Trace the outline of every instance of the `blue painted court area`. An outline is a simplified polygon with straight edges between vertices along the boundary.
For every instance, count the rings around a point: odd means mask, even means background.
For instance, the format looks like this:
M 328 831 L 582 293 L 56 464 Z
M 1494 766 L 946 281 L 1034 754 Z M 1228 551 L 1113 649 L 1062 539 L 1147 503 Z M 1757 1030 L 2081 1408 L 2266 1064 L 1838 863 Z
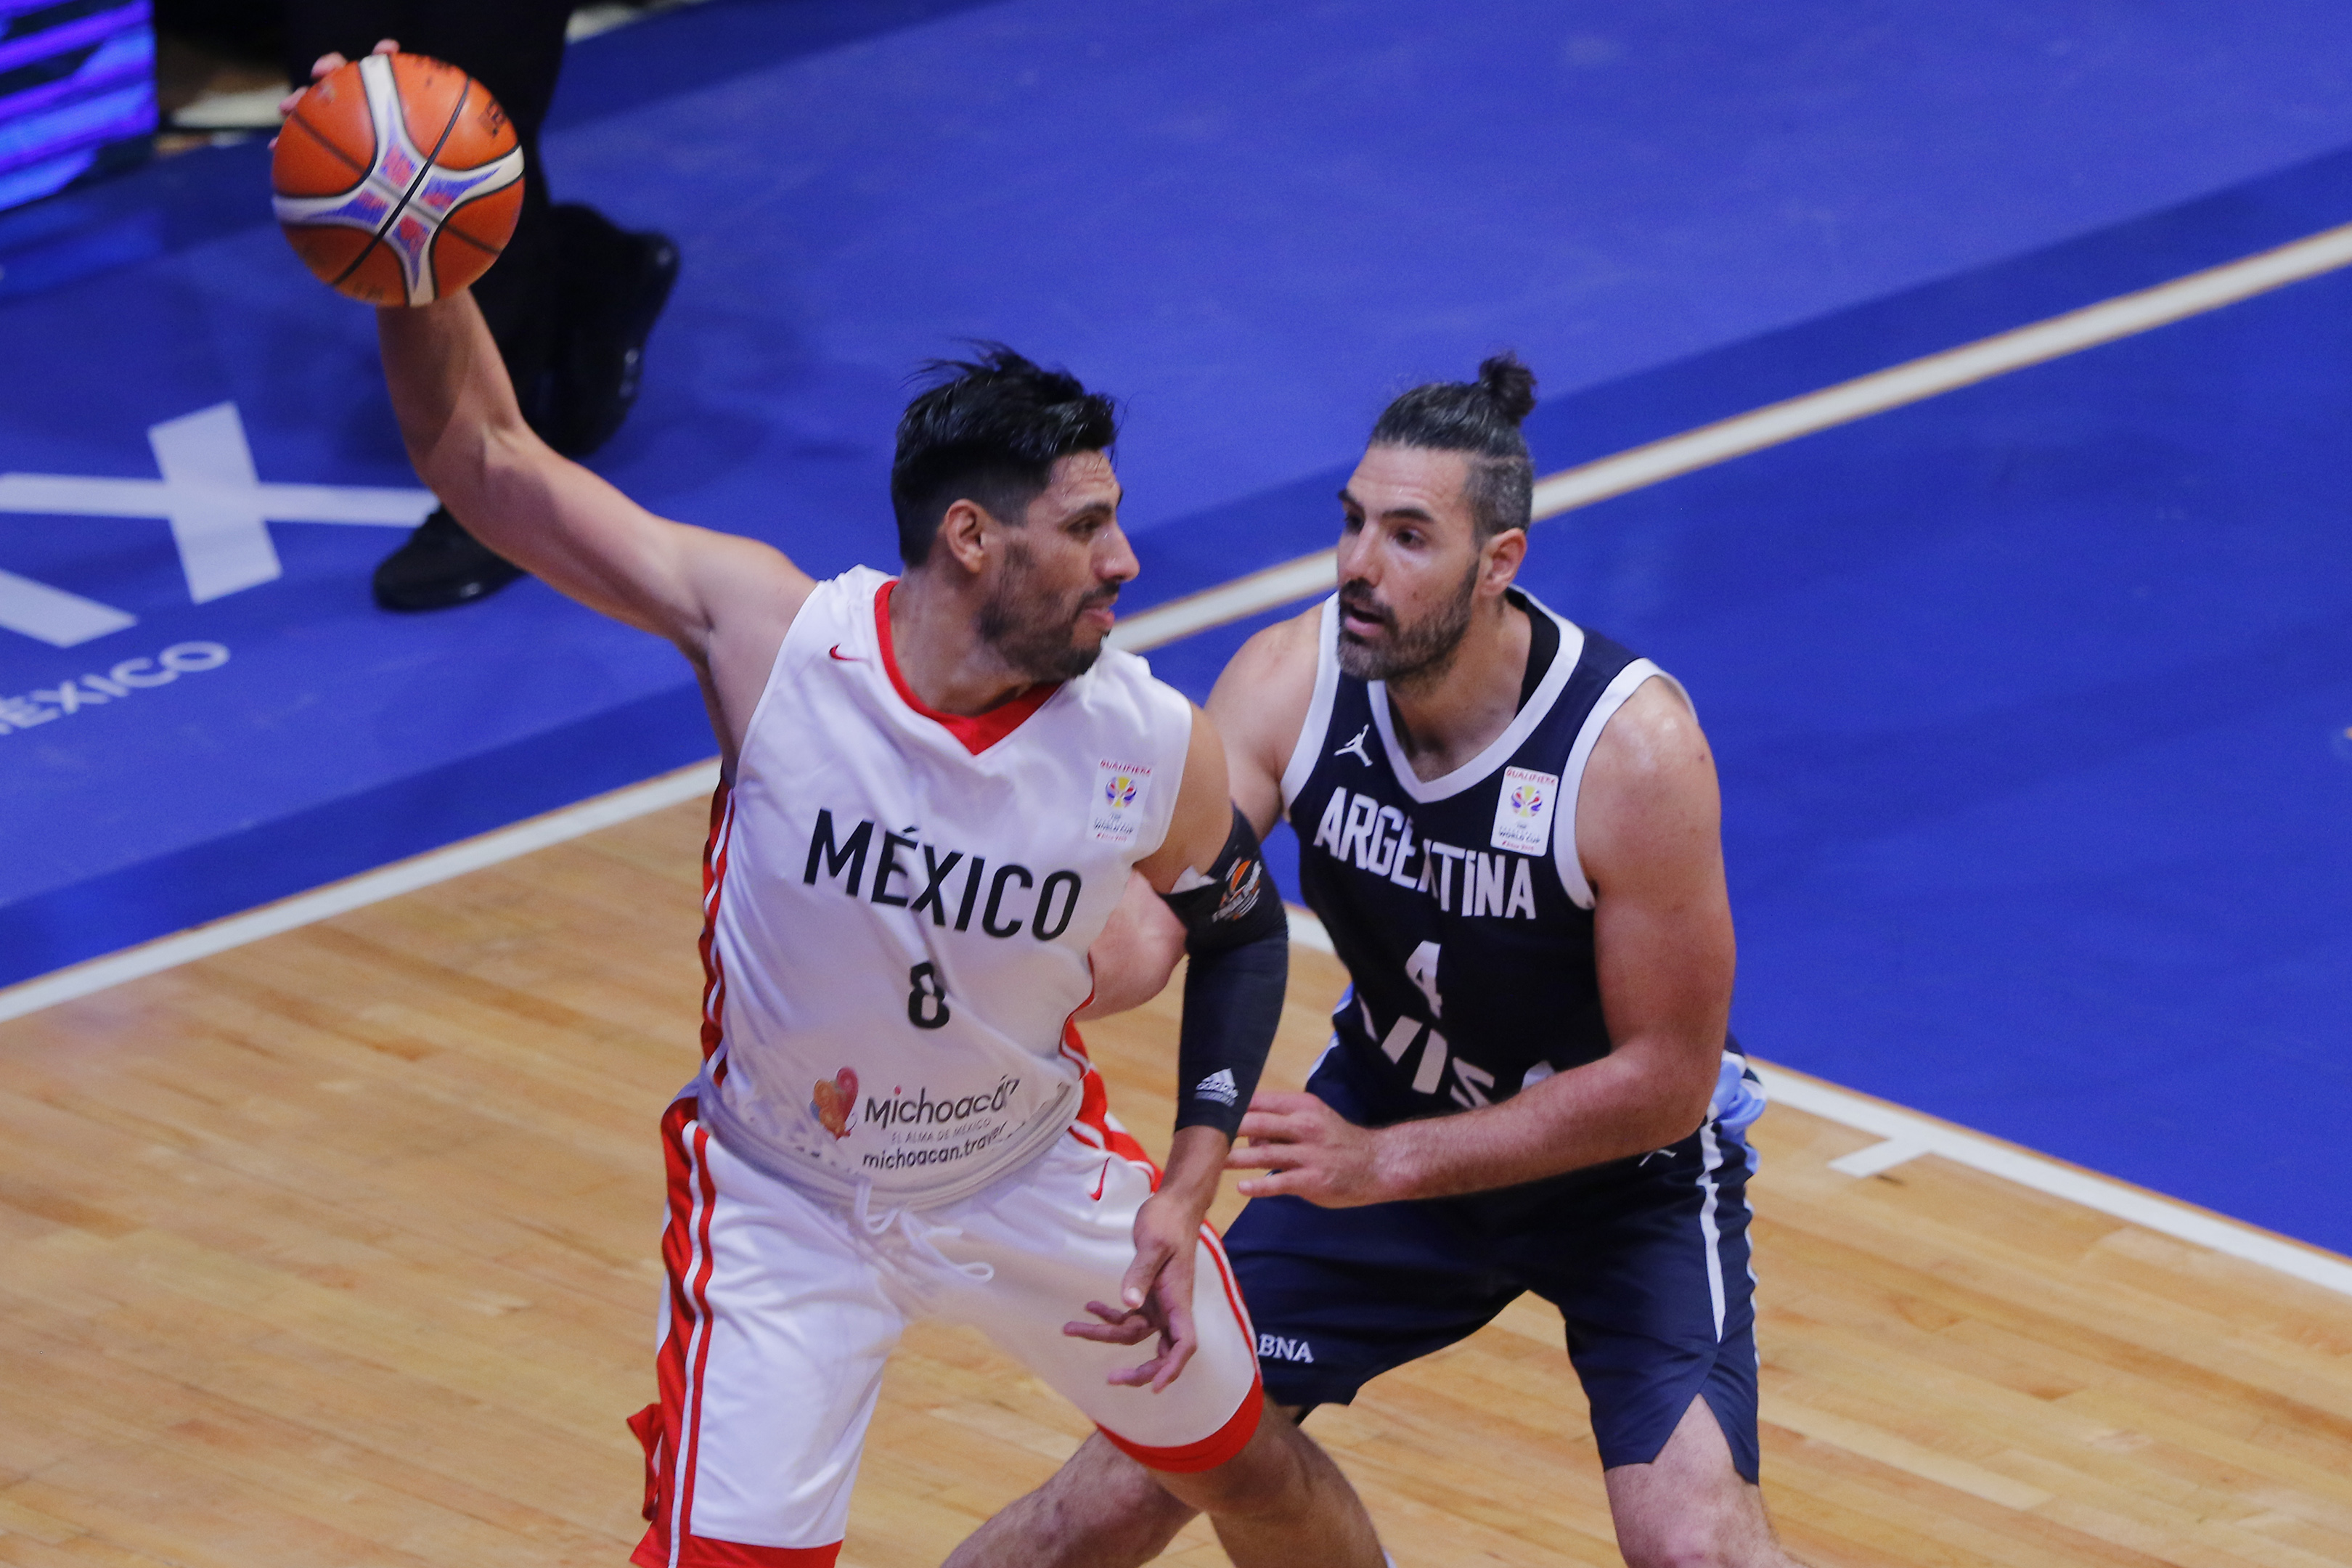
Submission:
M 2254 30 L 2203 6 L 1980 6 L 1486 5 L 1437 21 L 1407 4 L 1082 5 L 714 1 L 576 48 L 547 147 L 556 191 L 679 237 L 687 272 L 653 348 L 646 402 L 597 466 L 659 510 L 774 540 L 820 574 L 885 554 L 887 443 L 908 365 L 966 335 L 1003 337 L 1129 396 L 1123 462 L 1149 604 L 1328 543 L 1334 487 L 1387 395 L 1515 342 L 1545 377 L 1530 439 L 1552 469 L 2352 219 L 2352 13 L 2282 0 Z M 1529 577 L 1552 604 L 1656 656 L 1692 685 L 1721 755 L 1744 963 L 1738 1026 L 1759 1053 L 2342 1250 L 2352 1230 L 2284 1160 L 2326 1135 L 2352 975 L 2344 826 L 2352 784 L 2352 607 L 2340 437 L 2352 398 L 2347 279 L 2336 277 L 1664 485 L 1541 527 Z M 426 849 L 708 755 L 701 711 L 676 654 L 526 584 L 478 609 L 410 621 L 369 606 L 365 574 L 394 540 L 406 474 L 376 377 L 369 318 L 311 283 L 268 222 L 259 148 L 204 153 L 0 220 L 0 474 L 151 481 L 150 513 L 228 489 L 271 544 L 277 570 L 226 589 L 176 549 L 171 518 L 1 510 L 0 784 L 0 984 Z M 1156 665 L 1199 694 L 1246 626 L 1161 651 Z
M 1822 1075 L 2340 1250 L 2352 1249 L 2352 1218 L 2294 1169 L 2294 1151 L 2325 1144 L 2352 1078 L 2342 1047 L 2352 1005 L 2352 486 L 2341 434 L 2352 412 L 2352 277 L 2337 276 L 1633 495 L 1559 525 L 1539 543 L 1538 589 L 1658 656 L 1691 681 L 1719 751 L 1743 961 L 1737 1024 L 1759 1051 Z
M 1654 656 L 1690 685 L 1718 754 L 1742 968 L 1734 1026 L 1759 1055 L 2337 1250 L 2352 1250 L 2352 1220 L 2291 1170 L 2291 1152 L 2328 1137 L 2352 1074 L 2340 1046 L 2352 993 L 2352 483 L 2340 433 L 2352 416 L 2352 273 L 2341 273 L 1539 523 L 1524 581 L 1554 605 Z M 2174 211 L 1548 404 L 1529 422 L 1540 468 L 1556 469 L 1998 329 L 2006 300 L 2042 315 L 2269 247 L 2352 216 L 2352 155 L 2336 155 Z M 1202 689 L 1246 635 L 1288 609 L 1203 635 L 1155 655 L 1156 668 Z M 1328 542 L 1341 465 L 1238 510 L 1255 530 L 1321 511 Z

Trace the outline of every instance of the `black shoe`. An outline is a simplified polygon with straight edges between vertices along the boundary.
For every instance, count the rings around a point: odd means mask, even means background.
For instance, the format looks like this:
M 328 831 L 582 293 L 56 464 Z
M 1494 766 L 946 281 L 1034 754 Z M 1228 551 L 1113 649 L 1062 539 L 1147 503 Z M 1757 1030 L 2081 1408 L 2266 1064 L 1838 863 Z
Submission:
M 551 209 L 565 274 L 564 311 L 554 359 L 553 396 L 545 437 L 558 451 L 577 458 L 596 450 L 617 431 L 638 396 L 644 347 L 677 279 L 680 260 L 676 244 L 661 234 L 625 232 L 590 207 L 564 203 Z
M 446 507 L 437 507 L 402 545 L 378 565 L 372 581 L 375 604 L 387 610 L 408 612 L 451 607 L 484 598 L 524 575 L 523 571 L 491 552 L 467 533 Z

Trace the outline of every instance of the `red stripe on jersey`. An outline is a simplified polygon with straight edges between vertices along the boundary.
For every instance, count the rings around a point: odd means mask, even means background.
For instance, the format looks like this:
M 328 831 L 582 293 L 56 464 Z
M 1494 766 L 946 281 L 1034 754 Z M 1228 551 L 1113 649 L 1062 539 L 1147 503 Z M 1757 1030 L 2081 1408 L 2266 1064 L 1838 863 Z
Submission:
M 1252 1355 L 1255 1355 L 1256 1339 L 1255 1331 L 1223 1247 L 1221 1238 L 1212 1226 L 1203 1221 L 1201 1234 L 1209 1249 L 1230 1305 L 1241 1328 Z
M 1199 1228 L 1251 1359 L 1254 1371 L 1251 1388 L 1234 1413 L 1217 1432 L 1193 1444 L 1157 1448 L 1130 1442 L 1107 1428 L 1097 1426 L 1112 1444 L 1150 1469 L 1187 1474 L 1214 1468 L 1237 1456 L 1255 1433 L 1263 1411 L 1263 1384 L 1255 1371 L 1257 1337 L 1216 1231 L 1204 1222 Z
M 692 1542 L 691 1521 L 698 1456 L 699 1425 L 710 1342 L 708 1289 L 716 1265 L 709 1244 L 716 1194 L 708 1162 L 709 1134 L 698 1123 L 693 1128 L 695 1165 L 699 1185 L 700 1208 L 695 1243 L 699 1263 L 692 1280 L 691 1294 L 697 1315 L 693 1361 L 683 1415 L 680 1468 L 684 1494 L 675 1513 L 677 1542 Z
M 1069 1131 L 1082 1143 L 1121 1157 L 1146 1170 L 1156 1192 L 1162 1173 L 1147 1151 L 1108 1110 L 1107 1087 L 1091 1063 L 1074 1021 L 1066 1023 L 1061 1054 L 1082 1068 L 1082 1100 Z
M 1106 1427 L 1097 1427 L 1113 1445 L 1150 1469 L 1177 1473 L 1194 1473 L 1216 1468 L 1236 1457 L 1254 1436 L 1263 1414 L 1264 1399 L 1261 1382 L 1254 1373 L 1251 1387 L 1232 1416 L 1214 1434 L 1189 1445 L 1158 1447 L 1130 1442 Z
M 725 981 L 722 961 L 716 945 L 716 925 L 726 877 L 733 812 L 730 786 L 722 781 L 712 796 L 709 831 L 703 858 L 703 910 L 705 921 L 698 946 L 706 979 L 701 1026 L 701 1048 L 706 1060 L 718 1052 L 723 1042 Z
M 646 1451 L 646 1515 L 650 1526 L 632 1558 L 646 1568 L 683 1568 L 686 1563 L 753 1561 L 693 1555 L 698 1548 L 715 1545 L 736 1551 L 766 1551 L 695 1541 L 690 1529 L 703 1381 L 709 1350 L 708 1290 L 714 1267 L 709 1243 L 716 1193 L 708 1163 L 709 1134 L 697 1121 L 698 1101 L 688 1096 L 673 1102 L 661 1121 L 667 1184 L 667 1215 L 660 1246 L 669 1290 L 669 1325 L 656 1361 L 659 1400 L 628 1422 Z M 813 1557 L 773 1562 L 831 1562 Z
M 657 1402 L 629 1422 L 647 1451 L 646 1519 L 657 1521 L 677 1448 L 685 1394 L 688 1352 L 699 1310 L 688 1287 L 693 1275 L 696 1203 L 693 1161 L 688 1147 L 698 1107 L 693 1096 L 675 1100 L 662 1117 L 661 1131 L 666 1175 L 667 1215 L 660 1245 L 669 1296 L 667 1331 L 656 1355 Z
M 842 1546 L 839 1542 L 814 1548 L 786 1548 L 732 1542 L 690 1536 L 677 1555 L 676 1568 L 834 1568 Z M 630 1559 L 640 1568 L 671 1568 L 668 1556 L 649 1554 L 648 1542 L 641 1542 Z
M 874 604 L 881 663 L 899 698 L 913 710 L 942 725 L 975 756 L 1012 733 L 1059 689 L 1059 682 L 1036 683 L 986 711 L 972 716 L 941 712 L 924 703 L 908 686 L 896 659 L 888 607 L 897 579 L 885 582 L 877 591 Z

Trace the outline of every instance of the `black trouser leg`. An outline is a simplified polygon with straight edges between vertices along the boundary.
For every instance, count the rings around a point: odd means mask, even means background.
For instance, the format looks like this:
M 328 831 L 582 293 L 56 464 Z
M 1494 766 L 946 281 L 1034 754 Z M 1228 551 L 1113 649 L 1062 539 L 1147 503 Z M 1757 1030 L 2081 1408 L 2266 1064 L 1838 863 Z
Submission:
M 473 293 L 498 343 L 527 419 L 545 433 L 563 283 L 539 134 L 555 90 L 572 0 L 284 0 L 286 57 L 291 80 L 307 82 L 311 63 L 328 51 L 356 58 L 390 36 L 405 50 L 433 56 L 467 71 L 492 91 L 514 125 L 526 159 L 526 186 L 516 230 L 500 259 L 474 285 Z

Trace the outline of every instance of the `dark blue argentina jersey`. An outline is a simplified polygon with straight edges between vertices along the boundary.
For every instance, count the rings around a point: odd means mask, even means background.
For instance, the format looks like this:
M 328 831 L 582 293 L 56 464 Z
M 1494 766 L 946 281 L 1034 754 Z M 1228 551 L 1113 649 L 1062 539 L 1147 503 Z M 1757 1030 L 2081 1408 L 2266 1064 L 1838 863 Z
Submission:
M 1434 781 L 1417 778 L 1396 741 L 1385 686 L 1344 676 L 1338 667 L 1336 599 L 1323 605 L 1314 700 L 1282 783 L 1287 814 L 1299 839 L 1302 897 L 1326 926 L 1353 983 L 1334 1016 L 1337 1041 L 1373 1125 L 1497 1102 L 1547 1076 L 1608 1054 L 1593 950 L 1592 896 L 1575 851 L 1575 804 L 1584 765 L 1606 721 L 1645 679 L 1672 678 L 1608 638 L 1579 627 L 1515 590 L 1514 603 L 1557 626 L 1559 647 L 1515 720 L 1480 756 Z

